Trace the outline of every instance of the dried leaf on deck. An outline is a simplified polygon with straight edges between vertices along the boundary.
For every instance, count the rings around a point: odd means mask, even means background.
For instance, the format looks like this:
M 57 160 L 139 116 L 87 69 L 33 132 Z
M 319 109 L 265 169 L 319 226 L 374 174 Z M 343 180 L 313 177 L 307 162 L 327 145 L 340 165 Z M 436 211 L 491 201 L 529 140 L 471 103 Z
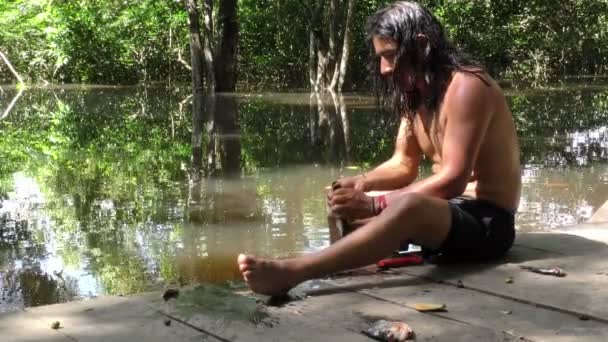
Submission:
M 421 303 L 414 304 L 413 308 L 420 312 L 430 312 L 447 311 L 446 309 L 446 305 L 444 304 L 440 304 L 422 303 Z

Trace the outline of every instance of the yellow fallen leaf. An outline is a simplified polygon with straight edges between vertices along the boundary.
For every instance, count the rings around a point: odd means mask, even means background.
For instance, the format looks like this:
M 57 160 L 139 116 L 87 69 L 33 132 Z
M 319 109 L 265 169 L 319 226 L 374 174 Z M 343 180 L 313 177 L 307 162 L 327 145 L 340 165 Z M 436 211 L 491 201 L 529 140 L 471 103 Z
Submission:
M 415 309 L 420 312 L 429 312 L 446 311 L 446 305 L 444 304 L 438 304 L 420 303 L 416 303 L 418 304 L 414 304 L 414 309 Z
M 352 170 L 358 170 L 361 168 L 357 166 L 346 166 L 345 169 Z

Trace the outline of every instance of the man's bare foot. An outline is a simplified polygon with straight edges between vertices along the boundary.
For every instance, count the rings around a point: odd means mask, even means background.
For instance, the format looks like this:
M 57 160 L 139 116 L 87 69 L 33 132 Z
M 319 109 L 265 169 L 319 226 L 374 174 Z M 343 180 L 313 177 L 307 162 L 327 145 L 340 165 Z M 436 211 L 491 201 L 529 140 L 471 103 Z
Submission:
M 244 279 L 252 290 L 257 293 L 273 296 L 283 295 L 287 293 L 291 288 L 300 283 L 297 276 L 297 272 L 288 260 L 277 260 L 256 258 L 251 256 L 240 254 L 237 259 L 239 269 L 242 274 Z

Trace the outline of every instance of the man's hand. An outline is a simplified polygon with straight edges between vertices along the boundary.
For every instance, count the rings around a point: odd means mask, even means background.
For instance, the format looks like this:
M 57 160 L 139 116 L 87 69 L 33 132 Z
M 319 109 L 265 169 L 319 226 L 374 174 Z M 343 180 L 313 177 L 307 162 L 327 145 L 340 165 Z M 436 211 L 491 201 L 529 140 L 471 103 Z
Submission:
M 334 183 L 334 188 L 350 188 L 362 191 L 368 191 L 367 186 L 365 181 L 367 177 L 362 174 L 356 176 L 340 178 Z
M 350 221 L 357 219 L 367 218 L 374 215 L 373 201 L 372 197 L 366 195 L 364 192 L 353 187 L 346 187 L 342 188 L 339 188 L 329 193 L 328 200 L 329 206 L 332 212 L 337 215 Z

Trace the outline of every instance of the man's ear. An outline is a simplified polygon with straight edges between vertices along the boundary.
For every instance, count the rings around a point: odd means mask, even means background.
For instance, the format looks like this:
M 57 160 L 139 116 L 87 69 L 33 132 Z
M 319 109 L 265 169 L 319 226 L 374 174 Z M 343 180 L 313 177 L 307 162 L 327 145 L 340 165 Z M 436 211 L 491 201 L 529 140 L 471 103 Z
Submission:
M 430 54 L 431 47 L 430 44 L 429 40 L 427 36 L 421 33 L 420 33 L 416 35 L 416 45 L 417 57 L 419 61 L 424 61 Z

